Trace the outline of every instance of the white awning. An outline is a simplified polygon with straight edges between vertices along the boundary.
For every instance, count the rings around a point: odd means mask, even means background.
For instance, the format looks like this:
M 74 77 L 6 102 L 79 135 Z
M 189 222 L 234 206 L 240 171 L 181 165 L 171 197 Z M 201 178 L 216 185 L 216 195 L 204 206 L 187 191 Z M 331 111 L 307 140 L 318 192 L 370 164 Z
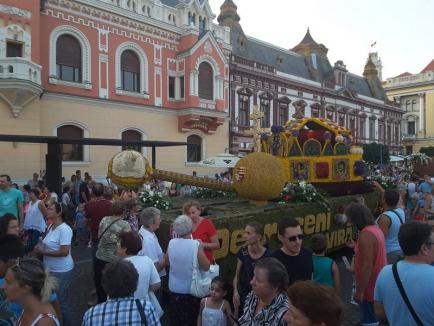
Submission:
M 216 154 L 216 155 L 209 157 L 208 158 L 204 160 L 199 162 L 200 165 L 205 166 L 219 168 L 231 168 L 235 167 L 236 162 L 240 159 L 236 156 L 231 154 Z

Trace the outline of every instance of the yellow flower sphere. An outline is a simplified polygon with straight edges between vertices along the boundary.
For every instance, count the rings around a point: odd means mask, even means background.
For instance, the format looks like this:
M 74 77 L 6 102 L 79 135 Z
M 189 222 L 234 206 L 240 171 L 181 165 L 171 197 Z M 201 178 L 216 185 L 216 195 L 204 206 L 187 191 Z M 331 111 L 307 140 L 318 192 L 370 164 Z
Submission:
M 240 159 L 236 164 L 234 169 L 233 186 L 237 193 L 244 198 L 257 201 L 264 201 L 276 198 L 284 188 L 285 182 L 284 172 L 282 164 L 273 156 L 269 154 L 261 152 L 254 152 Z

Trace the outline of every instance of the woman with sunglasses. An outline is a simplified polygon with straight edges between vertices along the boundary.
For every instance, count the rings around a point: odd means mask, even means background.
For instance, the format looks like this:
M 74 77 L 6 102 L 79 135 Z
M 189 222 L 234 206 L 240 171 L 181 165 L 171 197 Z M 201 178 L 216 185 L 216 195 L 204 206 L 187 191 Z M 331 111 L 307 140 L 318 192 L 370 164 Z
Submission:
M 16 324 L 19 326 L 31 326 L 35 325 L 42 326 L 59 326 L 60 324 L 53 307 L 48 303 L 48 299 L 53 289 L 55 282 L 53 278 L 44 270 L 44 266 L 38 259 L 30 258 L 18 259 L 16 264 L 9 268 L 5 277 L 5 283 L 3 287 L 6 296 L 9 301 L 15 302 L 23 307 L 23 311 Z
M 65 214 L 62 205 L 56 202 L 49 205 L 47 209 L 47 217 L 52 219 L 53 223 L 48 229 L 47 233 L 41 244 L 36 245 L 34 251 L 38 254 L 43 256 L 44 265 L 56 280 L 58 285 L 56 291 L 60 303 L 64 325 L 68 326 L 70 321 L 69 314 L 69 305 L 68 301 L 69 295 L 69 289 L 71 282 L 74 263 L 71 254 L 71 249 L 72 231 L 68 224 L 65 223 Z

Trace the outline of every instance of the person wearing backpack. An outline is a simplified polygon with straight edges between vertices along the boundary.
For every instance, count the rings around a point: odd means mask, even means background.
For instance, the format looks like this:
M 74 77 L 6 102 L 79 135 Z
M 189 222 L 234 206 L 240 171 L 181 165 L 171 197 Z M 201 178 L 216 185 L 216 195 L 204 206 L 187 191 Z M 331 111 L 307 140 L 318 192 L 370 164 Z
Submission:
M 401 225 L 405 223 L 405 213 L 403 209 L 397 206 L 400 198 L 398 191 L 394 189 L 386 189 L 383 194 L 383 206 L 384 210 L 382 214 L 377 218 L 376 222 L 384 234 L 387 258 L 388 264 L 392 264 L 402 258 L 402 253 L 398 238 L 398 233 Z

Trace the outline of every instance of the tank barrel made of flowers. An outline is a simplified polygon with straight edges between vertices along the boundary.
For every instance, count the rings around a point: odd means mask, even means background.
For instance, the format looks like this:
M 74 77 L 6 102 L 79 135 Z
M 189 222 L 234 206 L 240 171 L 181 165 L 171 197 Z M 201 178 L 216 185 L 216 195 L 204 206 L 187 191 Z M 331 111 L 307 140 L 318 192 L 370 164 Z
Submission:
M 167 171 L 152 169 L 141 153 L 131 150 L 126 150 L 115 155 L 109 163 L 108 176 L 114 183 L 130 189 L 137 189 L 145 182 L 155 179 L 206 188 L 227 191 L 234 191 L 239 195 L 254 202 L 264 204 L 271 200 L 278 198 L 287 183 L 292 182 L 310 183 L 332 194 L 338 195 L 367 193 L 373 190 L 364 182 L 365 164 L 362 158 L 363 151 L 360 147 L 352 146 L 351 131 L 340 126 L 332 121 L 322 118 L 301 118 L 289 122 L 284 126 L 273 126 L 270 133 L 266 133 L 262 128 L 257 128 L 261 135 L 254 135 L 258 142 L 256 149 L 261 151 L 248 154 L 237 162 L 233 171 L 233 184 L 227 183 L 211 179 L 198 177 Z

